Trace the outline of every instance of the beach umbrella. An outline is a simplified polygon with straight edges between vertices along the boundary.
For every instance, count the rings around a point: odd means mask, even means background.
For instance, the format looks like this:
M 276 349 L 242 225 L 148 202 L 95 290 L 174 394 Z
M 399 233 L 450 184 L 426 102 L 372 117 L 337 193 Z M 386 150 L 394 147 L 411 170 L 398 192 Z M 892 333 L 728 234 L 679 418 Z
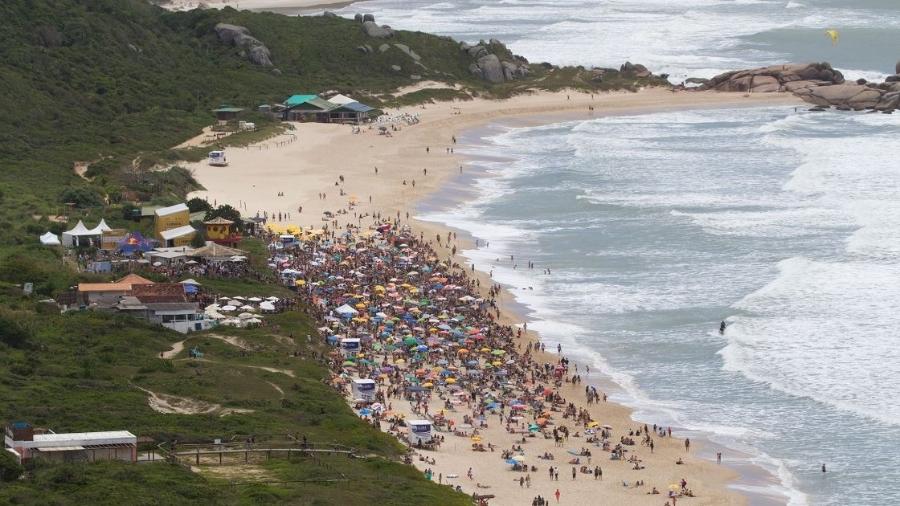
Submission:
M 229 304 L 222 307 L 221 308 L 222 311 L 231 312 L 229 311 L 234 311 L 238 308 L 234 305 Z
M 368 416 L 372 414 L 372 410 L 368 408 L 363 408 L 359 410 L 359 414 L 362 416 Z
M 433 386 L 434 386 L 432 382 L 426 382 L 422 384 L 423 387 L 428 388 L 433 388 Z

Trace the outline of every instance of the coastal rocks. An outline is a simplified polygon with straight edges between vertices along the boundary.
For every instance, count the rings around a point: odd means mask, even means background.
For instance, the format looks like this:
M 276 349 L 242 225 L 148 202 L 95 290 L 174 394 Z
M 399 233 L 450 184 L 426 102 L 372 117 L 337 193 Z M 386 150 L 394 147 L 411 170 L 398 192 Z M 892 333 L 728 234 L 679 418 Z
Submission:
M 395 72 L 400 72 L 402 69 L 402 67 L 398 65 L 391 65 L 391 70 Z
M 364 45 L 359 46 L 355 49 L 360 52 L 364 54 L 371 54 L 375 51 L 374 50 L 370 45 L 366 44 Z
M 798 64 L 778 65 L 754 69 L 729 72 L 713 77 L 702 88 L 728 92 L 773 92 L 836 84 L 844 83 L 844 77 L 839 71 L 835 70 L 827 63 L 812 63 L 810 64 Z
M 493 83 L 500 83 L 504 82 L 505 78 L 502 65 L 498 56 L 490 53 L 479 58 L 475 64 L 477 72 L 473 72 L 484 80 Z
M 378 38 L 390 38 L 394 36 L 394 31 L 389 25 L 383 25 L 379 26 L 375 21 L 374 15 L 370 14 L 356 14 L 353 19 L 362 25 L 363 32 L 369 37 Z
M 501 42 L 491 38 L 489 44 L 482 41 L 477 45 L 473 46 L 465 42 L 461 42 L 459 46 L 461 52 L 465 53 L 469 57 L 475 61 L 469 65 L 470 72 L 475 76 L 485 81 L 496 84 L 527 77 L 530 72 L 527 60 L 510 53 Z
M 273 66 L 270 50 L 258 39 L 252 36 L 246 27 L 224 23 L 219 23 L 214 28 L 218 38 L 223 43 L 237 47 L 242 49 L 241 53 L 245 55 L 251 63 L 261 66 Z
M 417 62 L 422 58 L 412 50 L 405 44 L 394 44 L 394 48 L 395 47 Z
M 390 49 L 390 45 L 385 43 L 379 46 L 379 51 L 380 53 L 384 53 Z
M 829 107 L 835 107 L 839 109 L 860 110 L 866 109 L 887 110 L 895 109 L 898 104 L 900 93 L 894 92 L 887 93 L 876 87 L 854 84 L 841 84 L 828 86 L 819 86 L 797 90 L 794 93 L 803 100 L 818 106 Z
M 620 72 L 624 74 L 629 74 L 635 77 L 640 78 L 646 78 L 651 76 L 652 74 L 647 68 L 647 67 L 641 64 L 633 64 L 630 62 L 625 62 L 620 68 Z
M 362 24 L 363 31 L 367 36 L 375 38 L 390 38 L 394 36 L 394 32 L 391 27 L 387 25 L 379 26 L 373 21 L 364 21 Z
M 322 16 L 324 17 L 331 18 L 335 18 L 339 17 L 337 14 L 331 11 L 327 11 L 327 10 L 323 12 Z

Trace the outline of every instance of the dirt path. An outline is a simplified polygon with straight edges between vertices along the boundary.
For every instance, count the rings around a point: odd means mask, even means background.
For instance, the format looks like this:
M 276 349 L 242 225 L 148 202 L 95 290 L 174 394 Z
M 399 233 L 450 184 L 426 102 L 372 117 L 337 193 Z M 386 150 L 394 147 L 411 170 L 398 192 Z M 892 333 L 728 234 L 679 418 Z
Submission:
M 171 359 L 178 355 L 184 348 L 184 343 L 187 339 L 180 341 L 173 344 L 170 350 L 162 353 L 161 356 L 164 359 Z
M 283 389 L 276 384 L 271 382 L 266 382 L 271 386 L 277 391 L 278 391 L 282 398 L 286 397 L 285 396 Z
M 222 362 L 201 358 L 187 359 L 189 358 L 183 358 L 178 361 L 190 360 L 194 360 L 207 363 L 228 365 L 234 367 L 244 367 L 263 370 L 269 372 L 283 374 L 293 378 L 295 376 L 294 372 L 288 369 L 281 369 L 269 367 L 241 364 L 225 364 Z
M 86 176 L 86 173 L 90 166 L 90 162 L 73 162 L 73 169 L 74 173 L 83 179 L 90 182 L 94 179 Z
M 165 414 L 186 414 L 190 415 L 203 414 L 218 414 L 220 417 L 232 414 L 247 413 L 253 412 L 253 410 L 236 408 L 223 408 L 221 405 L 174 395 L 156 393 L 148 389 L 138 386 L 135 387 L 148 394 L 148 405 L 155 411 Z
M 223 341 L 236 347 L 245 350 L 251 350 L 247 343 L 243 341 L 236 337 L 230 336 L 226 336 L 215 334 L 208 334 L 204 337 L 209 337 Z

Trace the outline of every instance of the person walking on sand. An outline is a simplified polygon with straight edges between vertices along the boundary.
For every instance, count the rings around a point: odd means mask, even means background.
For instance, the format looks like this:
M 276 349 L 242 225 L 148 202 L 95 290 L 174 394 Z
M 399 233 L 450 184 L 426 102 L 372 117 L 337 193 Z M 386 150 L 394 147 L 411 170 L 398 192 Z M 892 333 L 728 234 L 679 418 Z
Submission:
M 560 490 L 557 488 L 554 494 L 556 498 L 557 503 L 559 503 L 560 499 Z
M 690 450 L 690 439 L 688 438 L 686 438 L 684 443 L 685 449 L 686 452 Z
M 467 472 L 467 476 L 471 481 L 473 478 L 473 472 L 471 467 L 469 467 Z
M 576 479 L 577 475 L 577 471 L 575 466 L 573 466 L 572 469 L 572 479 L 573 481 Z

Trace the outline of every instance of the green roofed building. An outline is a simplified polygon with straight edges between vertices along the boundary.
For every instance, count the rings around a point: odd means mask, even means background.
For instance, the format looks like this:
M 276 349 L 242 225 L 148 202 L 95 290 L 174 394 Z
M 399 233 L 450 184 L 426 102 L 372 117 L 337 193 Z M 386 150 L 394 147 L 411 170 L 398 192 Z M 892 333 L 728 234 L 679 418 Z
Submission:
M 293 95 L 284 102 L 285 108 L 283 115 L 283 119 L 288 121 L 321 122 L 329 122 L 330 117 L 329 112 L 338 106 L 316 95 Z
M 289 121 L 312 121 L 326 123 L 359 123 L 365 121 L 374 109 L 342 95 L 338 95 L 328 100 L 322 98 L 316 95 L 293 95 L 284 102 L 285 109 L 283 113 L 283 119 Z
M 222 104 L 219 108 L 212 110 L 215 114 L 218 121 L 230 121 L 235 119 L 239 113 L 244 110 L 241 108 L 233 107 L 226 104 Z

